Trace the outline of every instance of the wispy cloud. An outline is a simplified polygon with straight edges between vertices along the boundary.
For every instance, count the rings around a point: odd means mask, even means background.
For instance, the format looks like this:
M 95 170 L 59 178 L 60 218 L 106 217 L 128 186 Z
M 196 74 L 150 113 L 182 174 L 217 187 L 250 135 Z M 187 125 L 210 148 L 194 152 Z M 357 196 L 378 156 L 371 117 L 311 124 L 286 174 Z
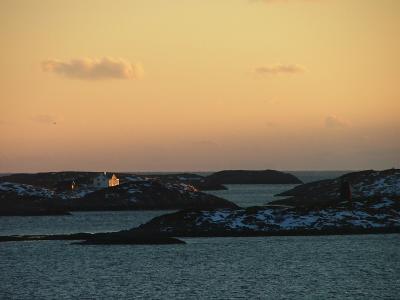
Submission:
M 294 64 L 278 64 L 274 65 L 257 67 L 254 70 L 255 73 L 261 75 L 276 75 L 293 74 L 297 74 L 305 72 L 305 68 L 301 66 Z
M 325 127 L 328 128 L 345 128 L 350 126 L 350 123 L 347 121 L 340 118 L 335 115 L 330 115 L 325 118 Z
M 106 57 L 99 59 L 81 58 L 65 61 L 54 59 L 49 59 L 42 62 L 42 69 L 46 72 L 52 72 L 56 74 L 61 75 L 67 78 L 76 79 L 89 80 L 112 79 L 138 79 L 142 74 L 142 68 L 140 64 L 131 63 L 123 59 L 115 58 Z

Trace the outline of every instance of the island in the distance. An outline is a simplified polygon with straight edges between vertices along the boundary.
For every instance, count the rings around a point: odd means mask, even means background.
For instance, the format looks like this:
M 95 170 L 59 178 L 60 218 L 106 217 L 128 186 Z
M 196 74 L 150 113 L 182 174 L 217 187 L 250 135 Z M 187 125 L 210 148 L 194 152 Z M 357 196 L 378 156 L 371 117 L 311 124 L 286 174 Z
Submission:
M 300 184 L 303 182 L 301 180 L 292 174 L 274 170 L 226 170 L 222 171 L 216 172 L 204 178 L 206 183 L 217 185 L 220 184 Z

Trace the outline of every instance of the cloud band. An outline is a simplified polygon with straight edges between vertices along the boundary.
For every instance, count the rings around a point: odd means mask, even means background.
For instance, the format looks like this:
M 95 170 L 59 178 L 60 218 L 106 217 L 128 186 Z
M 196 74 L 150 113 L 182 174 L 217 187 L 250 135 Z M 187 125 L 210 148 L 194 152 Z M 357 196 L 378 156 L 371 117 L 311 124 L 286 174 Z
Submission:
M 65 61 L 54 59 L 49 59 L 42 62 L 42 69 L 46 72 L 51 72 L 72 79 L 92 80 L 109 79 L 138 79 L 142 74 L 142 69 L 140 64 L 136 64 L 130 63 L 123 59 L 120 59 L 105 57 L 101 59 L 82 58 Z

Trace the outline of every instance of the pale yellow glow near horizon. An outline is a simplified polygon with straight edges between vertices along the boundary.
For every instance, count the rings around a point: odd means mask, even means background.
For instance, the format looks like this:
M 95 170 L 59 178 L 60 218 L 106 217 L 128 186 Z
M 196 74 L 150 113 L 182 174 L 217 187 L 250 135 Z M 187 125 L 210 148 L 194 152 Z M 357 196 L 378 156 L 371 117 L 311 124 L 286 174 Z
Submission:
M 400 163 L 400 56 L 400 0 L 299 0 L 277 1 L 219 0 L 185 1 L 178 0 L 104 1 L 32 1 L 10 0 L 0 2 L 0 83 L 0 172 L 26 172 L 56 170 L 170 171 L 187 170 L 214 170 L 230 168 L 259 169 L 354 169 L 399 167 Z

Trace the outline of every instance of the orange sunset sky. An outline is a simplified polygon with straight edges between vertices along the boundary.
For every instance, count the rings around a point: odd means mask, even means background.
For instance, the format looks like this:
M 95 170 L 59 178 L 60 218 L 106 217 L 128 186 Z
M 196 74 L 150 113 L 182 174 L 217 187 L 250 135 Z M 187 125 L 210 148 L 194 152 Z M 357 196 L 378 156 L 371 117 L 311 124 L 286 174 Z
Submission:
M 0 172 L 27 172 L 60 170 L 161 171 L 238 169 L 260 169 L 269 168 L 285 170 L 362 169 L 400 167 L 400 0 L 163 0 L 66 1 L 44 0 L 38 1 L 0 0 L 0 131 L 1 135 Z

